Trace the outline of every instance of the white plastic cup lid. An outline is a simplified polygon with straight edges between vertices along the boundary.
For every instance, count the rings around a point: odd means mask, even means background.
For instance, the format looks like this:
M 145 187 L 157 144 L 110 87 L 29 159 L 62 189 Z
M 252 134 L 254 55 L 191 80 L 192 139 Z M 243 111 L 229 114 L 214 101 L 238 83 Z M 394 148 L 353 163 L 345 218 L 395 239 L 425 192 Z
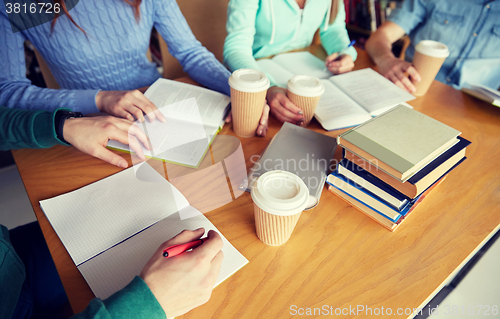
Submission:
M 288 81 L 287 85 L 287 89 L 293 93 L 301 96 L 310 97 L 315 97 L 320 96 L 324 93 L 325 89 L 323 84 L 318 78 L 306 75 L 298 75 L 293 77 Z
M 268 89 L 270 85 L 270 81 L 264 73 L 258 70 L 245 68 L 234 71 L 230 77 L 228 82 L 231 87 L 239 91 L 252 93 L 256 92 L 260 92 Z
M 289 216 L 297 214 L 301 212 L 307 207 L 309 196 L 309 191 L 304 181 L 294 174 L 286 171 L 275 170 L 267 172 L 260 176 L 252 186 L 251 197 L 255 204 L 268 213 L 281 216 Z
M 423 40 L 419 42 L 415 48 L 415 50 L 421 53 L 422 54 L 438 58 L 445 58 L 449 56 L 450 54 L 448 47 L 444 44 L 436 41 L 430 40 Z

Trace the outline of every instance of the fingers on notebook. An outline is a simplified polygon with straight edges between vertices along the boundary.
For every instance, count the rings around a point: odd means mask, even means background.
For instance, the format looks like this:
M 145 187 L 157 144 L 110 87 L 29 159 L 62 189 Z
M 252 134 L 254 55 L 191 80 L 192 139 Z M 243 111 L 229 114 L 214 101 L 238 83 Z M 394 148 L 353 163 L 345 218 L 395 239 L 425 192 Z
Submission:
M 122 157 L 103 147 L 99 147 L 101 148 L 96 148 L 92 151 L 89 154 L 104 161 L 111 164 L 119 167 L 124 168 L 128 167 L 128 162 Z

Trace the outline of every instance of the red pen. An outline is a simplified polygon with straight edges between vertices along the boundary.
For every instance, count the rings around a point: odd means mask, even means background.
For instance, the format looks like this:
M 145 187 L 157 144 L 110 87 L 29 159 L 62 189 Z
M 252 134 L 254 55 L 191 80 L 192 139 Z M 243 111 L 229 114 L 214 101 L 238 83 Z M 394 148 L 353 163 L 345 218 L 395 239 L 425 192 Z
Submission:
M 203 244 L 204 240 L 209 239 L 206 237 L 204 238 L 198 239 L 194 241 L 188 243 L 170 246 L 163 251 L 163 256 L 167 258 L 176 256 L 190 249 L 196 248 L 197 247 Z

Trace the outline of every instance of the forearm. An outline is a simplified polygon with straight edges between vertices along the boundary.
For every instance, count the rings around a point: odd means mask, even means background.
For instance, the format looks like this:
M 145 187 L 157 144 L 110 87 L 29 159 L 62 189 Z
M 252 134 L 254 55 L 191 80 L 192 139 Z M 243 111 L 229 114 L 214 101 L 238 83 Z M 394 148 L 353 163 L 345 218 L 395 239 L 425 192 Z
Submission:
M 155 26 L 166 42 L 170 53 L 179 61 L 183 68 L 194 80 L 207 87 L 226 94 L 230 95 L 228 80 L 230 73 L 215 57 L 212 53 L 207 50 L 194 36 L 179 8 L 175 1 L 170 0 L 168 1 L 157 1 L 155 11 Z
M 392 22 L 386 22 L 378 28 L 370 37 L 366 43 L 365 47 L 370 56 L 374 62 L 378 65 L 384 61 L 396 58 L 392 52 L 392 44 L 395 42 L 405 34 L 405 31 L 401 27 L 396 24 Z
M 0 107 L 0 149 L 4 150 L 26 148 L 46 148 L 51 147 L 57 144 L 65 144 L 57 138 L 54 123 L 54 118 L 55 112 L 41 111 L 32 111 Z
M 80 112 L 84 114 L 98 113 L 99 111 L 96 106 L 95 98 L 99 90 L 72 90 L 40 88 L 22 81 L 11 80 L 0 80 L 0 104 L 10 108 L 14 108 L 30 110 L 42 110 L 51 112 L 59 108 L 68 108 L 76 112 Z
M 23 44 L 25 40 L 20 32 L 13 33 L 8 19 L 4 10 L 0 15 L 0 105 L 12 108 L 53 111 L 58 108 L 65 107 L 70 108 L 74 111 L 78 111 L 85 114 L 98 112 L 95 103 L 95 96 L 99 90 L 56 90 L 38 87 L 31 85 L 30 81 L 26 78 L 26 73 L 24 53 L 24 48 Z

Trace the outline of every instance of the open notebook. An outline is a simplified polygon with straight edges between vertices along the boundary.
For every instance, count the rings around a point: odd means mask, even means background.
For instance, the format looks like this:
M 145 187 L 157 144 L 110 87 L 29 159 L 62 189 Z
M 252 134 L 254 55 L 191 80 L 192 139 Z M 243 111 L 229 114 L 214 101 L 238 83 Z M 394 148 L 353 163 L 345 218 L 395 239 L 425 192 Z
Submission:
M 145 96 L 153 102 L 168 121 L 164 123 L 157 120 L 151 123 L 147 120 L 143 123 L 135 122 L 149 138 L 153 149 L 149 151 L 143 148 L 144 154 L 149 157 L 155 158 L 182 165 L 197 168 L 201 162 L 212 140 L 224 124 L 224 120 L 229 111 L 230 105 L 230 98 L 223 94 L 207 89 L 188 84 L 160 78 L 146 91 Z M 107 145 L 110 148 L 121 150 L 130 151 L 129 146 L 110 139 Z
M 79 270 L 96 296 L 103 299 L 126 286 L 140 271 L 160 245 L 183 230 L 204 227 L 207 232 L 211 229 L 218 231 L 208 219 L 189 204 L 181 193 L 147 163 L 143 163 L 79 189 L 50 199 L 39 201 L 42 209 Z M 225 256 L 216 285 L 225 280 L 248 262 L 221 234 L 224 244 L 223 251 Z

